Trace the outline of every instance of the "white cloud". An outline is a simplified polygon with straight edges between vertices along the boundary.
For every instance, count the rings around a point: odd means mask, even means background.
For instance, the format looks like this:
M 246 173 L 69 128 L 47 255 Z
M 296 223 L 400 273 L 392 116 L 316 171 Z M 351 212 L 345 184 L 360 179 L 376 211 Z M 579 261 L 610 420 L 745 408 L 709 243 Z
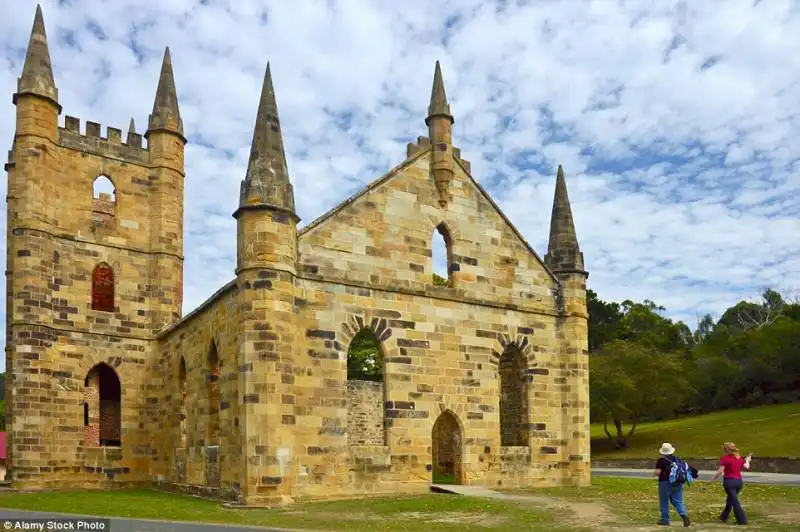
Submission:
M 264 66 L 270 60 L 299 214 L 306 224 L 404 158 L 405 143 L 423 134 L 434 60 L 440 59 L 455 120 L 454 137 L 474 171 L 540 254 L 545 254 L 556 164 L 564 164 L 579 238 L 590 274 L 589 284 L 605 299 L 652 299 L 692 325 L 700 313 L 717 312 L 766 286 L 795 290 L 800 264 L 794 245 L 800 235 L 800 183 L 797 160 L 800 156 L 800 64 L 793 58 L 800 45 L 800 12 L 791 0 L 679 2 L 552 2 L 393 2 L 339 1 L 269 2 L 120 0 L 110 3 L 77 0 L 43 3 L 56 80 L 64 113 L 126 129 L 132 115 L 142 131 L 152 104 L 163 47 L 170 45 L 186 133 L 193 142 L 187 147 L 185 310 L 190 310 L 233 276 L 235 253 L 235 210 L 244 173 Z M 0 147 L 11 147 L 15 113 L 11 102 L 35 8 L 33 1 L 8 2 L 0 26 L 0 93 L 9 97 L 0 108 Z

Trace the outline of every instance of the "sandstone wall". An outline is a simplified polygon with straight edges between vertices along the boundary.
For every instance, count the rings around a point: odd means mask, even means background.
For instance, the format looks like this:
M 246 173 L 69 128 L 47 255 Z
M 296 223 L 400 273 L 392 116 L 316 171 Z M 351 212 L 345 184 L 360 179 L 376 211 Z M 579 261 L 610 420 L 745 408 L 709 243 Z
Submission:
M 347 390 L 347 424 L 348 444 L 362 446 L 381 446 L 385 445 L 384 408 L 384 386 L 382 382 L 347 380 L 346 384 Z
M 175 483 L 210 488 L 212 493 L 235 498 L 240 490 L 244 469 L 239 412 L 239 369 L 237 339 L 240 316 L 236 284 L 229 283 L 181 321 L 160 335 L 151 373 L 160 393 L 153 399 L 156 404 L 153 418 L 149 420 L 153 432 L 159 434 L 158 448 L 149 467 L 153 478 Z M 181 379 L 181 360 L 185 363 L 185 381 Z
M 452 242 L 450 265 L 455 289 L 443 288 L 439 293 L 447 298 L 456 295 L 475 301 L 489 301 L 495 304 L 521 306 L 530 309 L 553 311 L 556 281 L 461 167 L 456 165 L 455 178 L 449 188 L 452 200 L 445 210 L 438 207 L 438 193 L 430 175 L 428 155 L 415 155 L 396 168 L 364 194 L 353 198 L 329 217 L 324 217 L 299 232 L 299 273 L 306 277 L 385 288 L 425 291 L 430 289 L 433 271 L 431 244 L 433 232 L 443 223 Z

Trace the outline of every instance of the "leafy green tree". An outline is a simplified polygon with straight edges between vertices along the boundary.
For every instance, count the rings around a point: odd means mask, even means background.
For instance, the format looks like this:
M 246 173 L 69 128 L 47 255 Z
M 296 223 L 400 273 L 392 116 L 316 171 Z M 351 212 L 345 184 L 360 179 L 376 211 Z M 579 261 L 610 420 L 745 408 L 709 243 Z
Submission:
M 364 328 L 356 334 L 352 340 L 348 349 L 347 366 L 347 376 L 348 380 L 383 381 L 383 360 L 380 342 L 369 328 Z
M 593 420 L 603 422 L 607 437 L 619 449 L 627 448 L 629 439 L 633 436 L 637 424 L 646 420 L 670 417 L 684 404 L 693 390 L 685 375 L 683 358 L 680 354 L 663 352 L 650 343 L 642 340 L 636 341 L 615 340 L 605 345 L 590 361 L 591 410 Z M 614 435 L 607 429 L 610 421 L 614 427 Z M 626 435 L 624 428 L 626 424 L 630 427 Z
M 621 323 L 623 316 L 619 303 L 613 302 L 606 302 L 600 299 L 594 290 L 587 289 L 587 308 L 589 316 L 588 325 L 588 340 L 589 352 L 593 353 L 597 351 L 606 343 L 612 340 L 619 338 Z
M 5 429 L 5 422 L 6 424 L 5 415 L 5 407 L 4 400 L 0 399 L 0 431 L 4 431 Z
M 434 286 L 440 286 L 445 287 L 449 286 L 449 281 L 443 277 L 435 273 L 433 275 L 433 282 Z
M 693 338 L 691 330 L 681 321 L 675 322 L 661 315 L 665 308 L 647 299 L 640 303 L 635 303 L 629 300 L 623 301 L 621 306 L 624 315 L 621 322 L 619 339 L 635 342 L 642 342 L 660 350 L 669 351 L 681 351 L 685 352 L 693 345 Z

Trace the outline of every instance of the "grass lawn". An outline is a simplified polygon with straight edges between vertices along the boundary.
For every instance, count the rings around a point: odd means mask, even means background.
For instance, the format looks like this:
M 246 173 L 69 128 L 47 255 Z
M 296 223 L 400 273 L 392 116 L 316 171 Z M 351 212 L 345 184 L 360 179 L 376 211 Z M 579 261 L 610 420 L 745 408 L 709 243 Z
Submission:
M 192 497 L 149 490 L 112 490 L 101 492 L 76 491 L 53 493 L 0 493 L 0 508 L 6 508 L 121 517 L 293 528 L 306 530 L 391 531 L 424 530 L 437 531 L 487 530 L 492 531 L 534 531 L 561 530 L 553 520 L 555 516 L 553 512 L 512 502 L 438 494 L 325 502 L 309 502 L 273 510 L 247 509 L 227 509 L 214 502 Z
M 463 531 L 467 530 L 504 531 L 631 530 L 640 525 L 653 525 L 658 518 L 656 486 L 654 480 L 598 477 L 591 488 L 557 488 L 525 490 L 503 493 L 509 500 L 496 500 L 453 495 L 436 494 L 328 502 L 308 502 L 274 510 L 253 510 L 227 509 L 214 502 L 191 497 L 148 490 L 117 490 L 96 492 L 0 493 L 0 508 L 8 508 L 123 517 L 282 527 L 309 530 L 396 531 Z M 751 519 L 752 528 L 780 532 L 800 529 L 800 488 L 747 485 L 742 494 L 743 503 Z M 724 501 L 721 485 L 715 485 L 703 490 L 697 484 L 688 488 L 685 498 L 693 521 L 707 529 L 715 528 L 714 523 Z
M 651 458 L 656 456 L 661 443 L 667 441 L 675 446 L 679 455 L 686 457 L 715 457 L 720 455 L 722 442 L 733 441 L 745 453 L 752 451 L 755 457 L 762 456 L 784 457 L 789 456 L 800 457 L 800 403 L 792 403 L 718 412 L 692 417 L 638 425 L 630 442 L 630 449 L 617 451 L 604 434 L 602 424 L 593 424 L 591 428 L 592 440 L 592 456 L 599 458 Z M 613 426 L 609 425 L 609 430 L 613 433 Z
M 635 525 L 654 524 L 659 518 L 657 486 L 655 480 L 630 478 L 595 477 L 591 488 L 554 488 L 525 490 L 524 493 L 549 496 L 561 500 L 592 502 L 602 504 L 610 510 L 610 521 L 623 528 Z M 750 528 L 780 532 L 800 530 L 800 488 L 792 487 L 746 484 L 739 497 L 750 521 Z M 724 506 L 725 496 L 720 481 L 712 485 L 705 483 L 696 483 L 684 488 L 684 500 L 691 519 L 698 529 L 706 530 L 718 527 L 726 528 L 736 521 L 732 514 L 728 525 L 724 525 L 717 520 Z M 680 520 L 672 508 L 671 513 L 672 526 L 680 526 Z

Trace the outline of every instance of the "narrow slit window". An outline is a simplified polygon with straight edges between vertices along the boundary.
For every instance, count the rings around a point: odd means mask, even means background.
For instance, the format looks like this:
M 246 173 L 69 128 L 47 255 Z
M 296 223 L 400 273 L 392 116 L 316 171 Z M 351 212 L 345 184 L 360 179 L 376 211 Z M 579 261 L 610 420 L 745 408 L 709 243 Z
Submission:
M 450 266 L 452 256 L 451 241 L 450 235 L 445 226 L 441 224 L 433 231 L 432 238 L 432 285 L 437 286 L 452 287 L 453 283 L 452 274 Z

